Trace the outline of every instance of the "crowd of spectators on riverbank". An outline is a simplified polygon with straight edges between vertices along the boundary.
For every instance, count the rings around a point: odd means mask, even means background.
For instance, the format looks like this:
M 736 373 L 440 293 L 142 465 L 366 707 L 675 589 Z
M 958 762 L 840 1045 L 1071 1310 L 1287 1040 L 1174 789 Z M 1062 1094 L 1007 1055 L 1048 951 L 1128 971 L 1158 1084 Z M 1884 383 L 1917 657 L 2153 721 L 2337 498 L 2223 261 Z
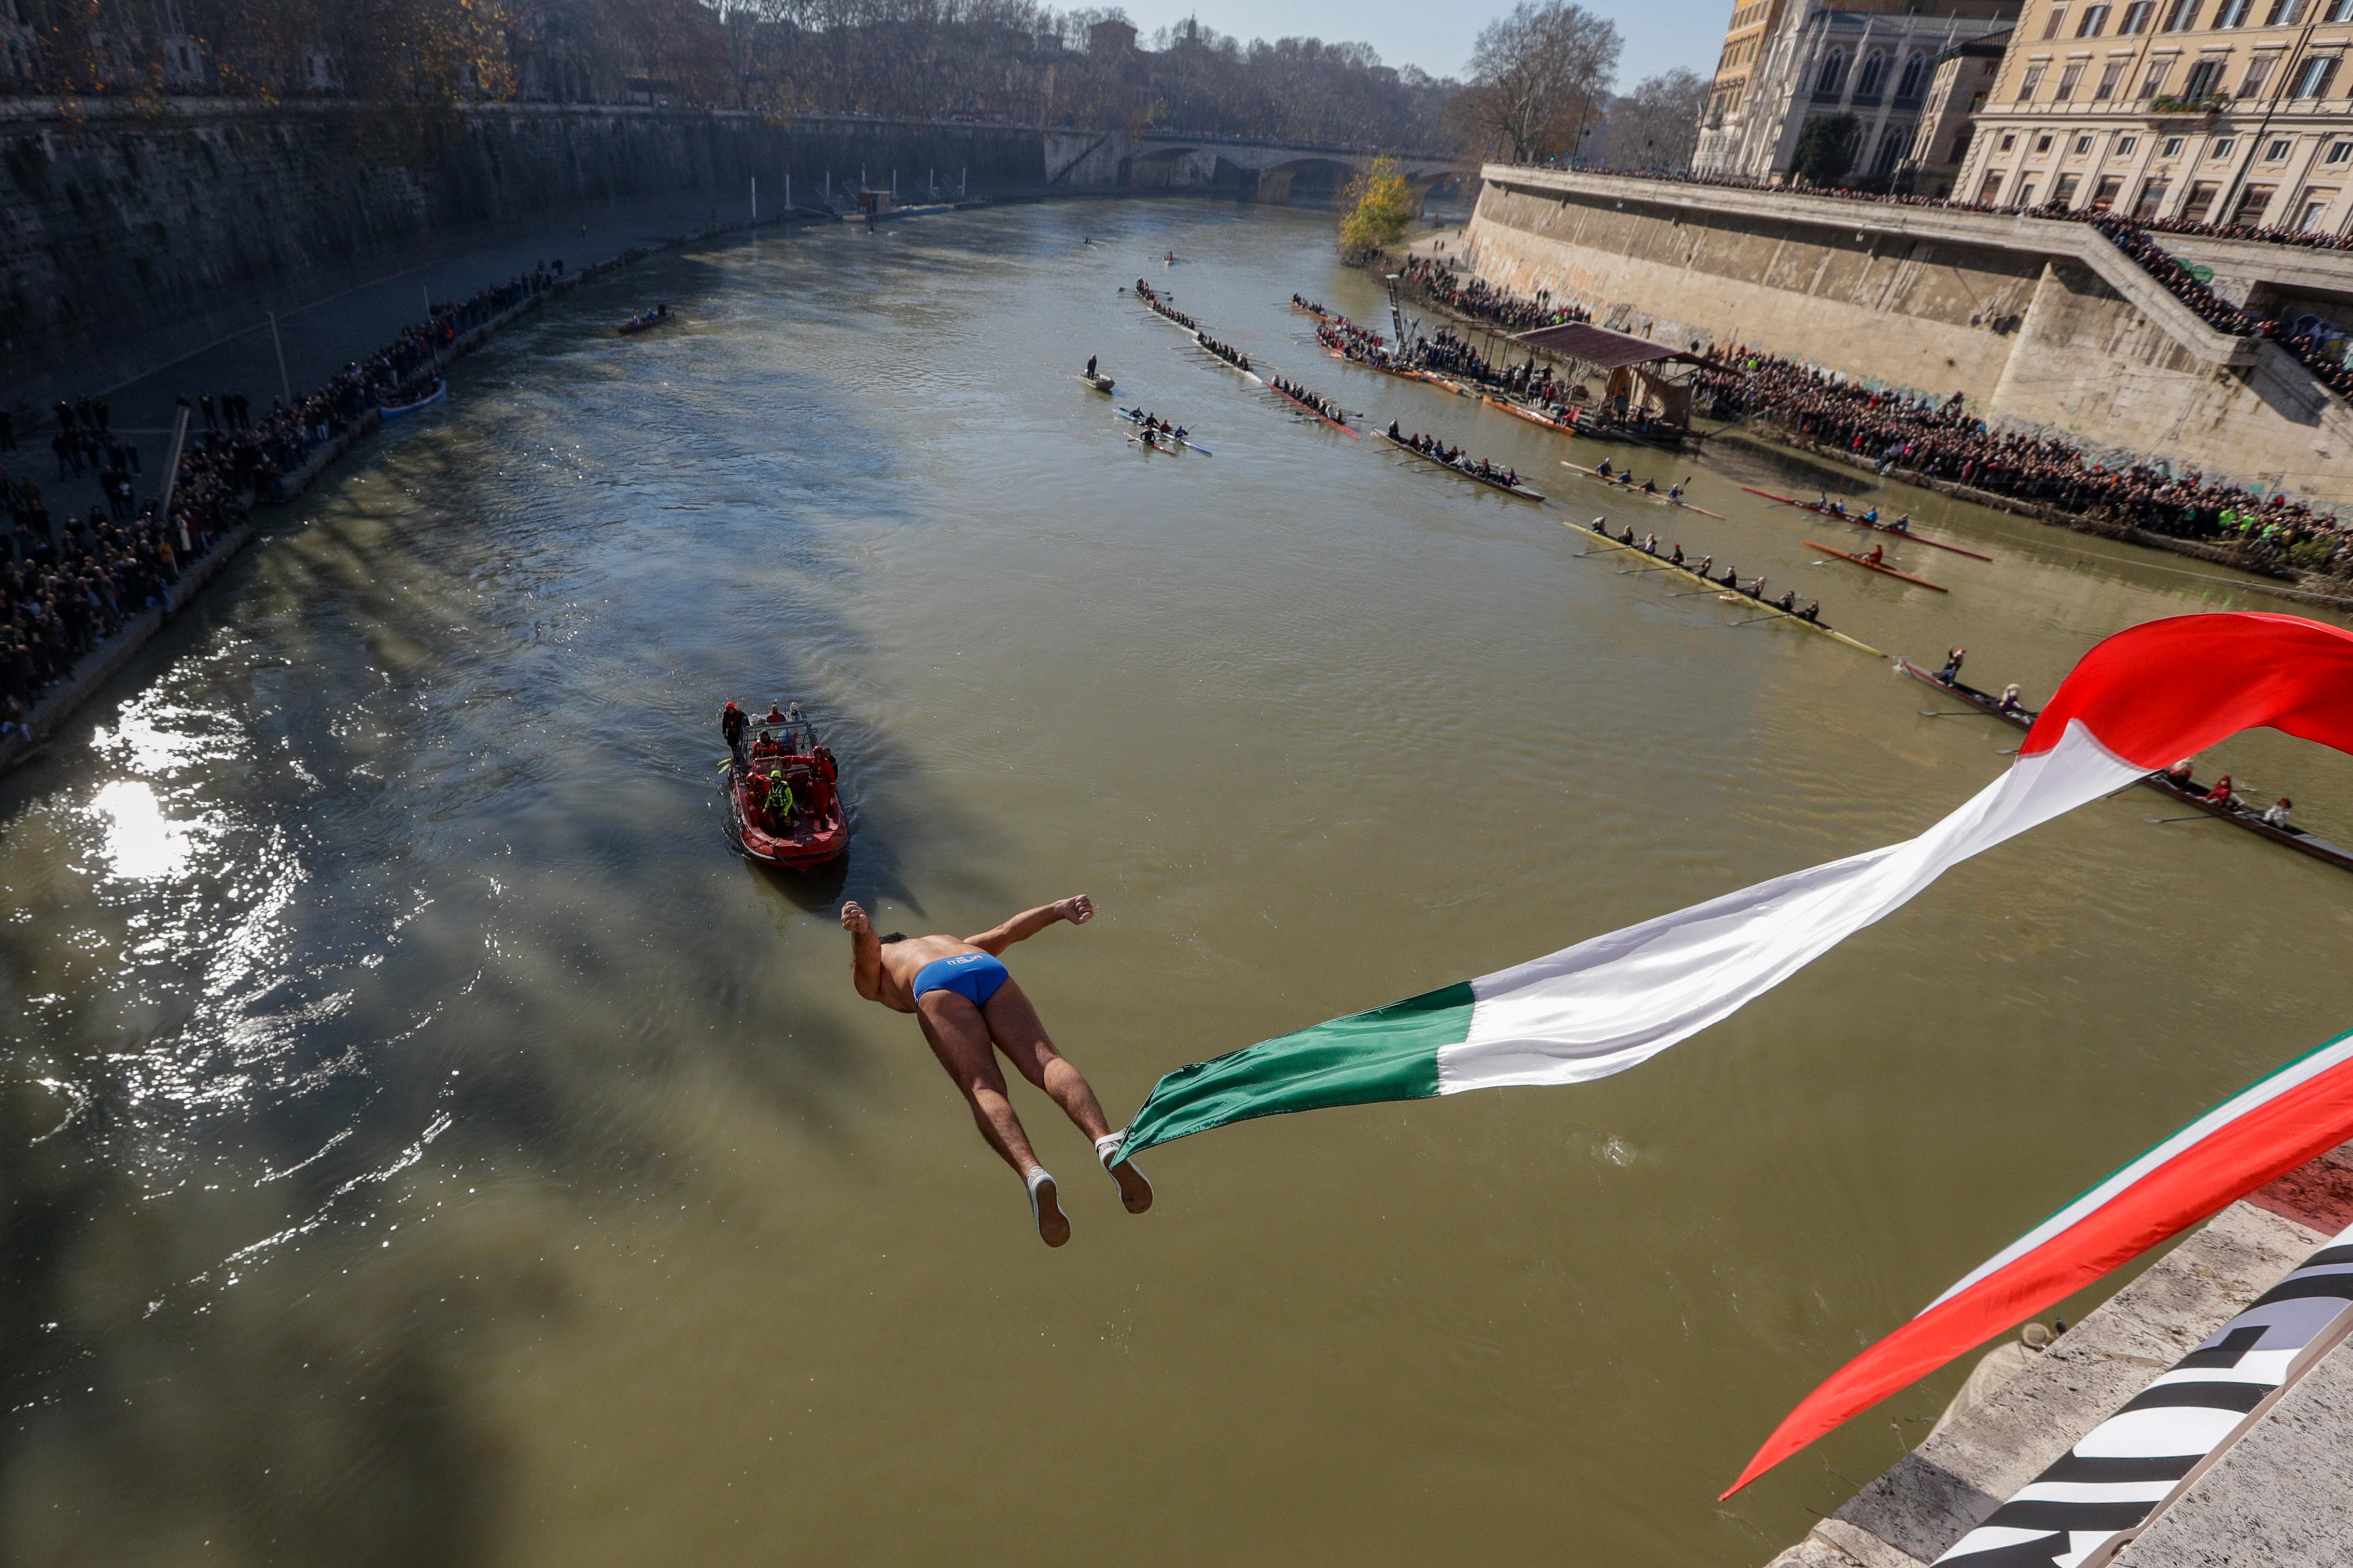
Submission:
M 2246 310 L 2212 289 L 2207 280 L 2148 235 L 2158 232 L 2310 248 L 2353 249 L 2353 237 L 2248 225 L 2132 217 L 2104 207 L 2073 208 L 2052 204 L 2026 207 L 1841 187 L 1779 187 L 1742 176 L 1661 174 L 1655 171 L 1594 170 L 1590 173 L 1683 184 L 1770 191 L 1892 205 L 2084 223 L 2101 234 L 2214 329 L 2232 336 L 2272 339 L 2338 395 L 2353 402 L 2353 374 L 2345 362 L 2342 339 L 2322 331 L 2292 332 L 2282 321 Z
M 1902 468 L 2074 515 L 2184 539 L 2240 542 L 2275 563 L 2324 571 L 2337 560 L 2349 540 L 2340 521 L 2280 496 L 2209 481 L 2195 470 L 2174 476 L 2143 464 L 2111 468 L 2070 444 L 2047 436 L 1996 431 L 1966 410 L 1958 395 L 1944 400 L 1872 389 L 1786 359 L 1719 345 L 1697 374 L 1704 397 L 1717 417 L 1769 419 L 1799 440 L 1851 453 L 1886 472 Z
M 290 405 L 279 399 L 257 420 L 243 395 L 206 393 L 178 403 L 190 413 L 190 436 L 180 458 L 166 518 L 160 495 L 135 503 L 138 449 L 114 436 L 105 399 L 87 397 L 56 405 L 58 478 L 80 478 L 82 467 L 66 461 L 66 442 L 80 458 L 94 440 L 109 464 L 100 476 L 107 504 L 81 515 L 54 516 L 38 482 L 0 470 L 0 499 L 11 523 L 0 556 L 0 742 L 23 731 L 32 708 L 79 660 L 139 615 L 163 604 L 186 568 L 247 520 L 250 504 L 273 499 L 320 447 L 378 408 L 413 399 L 462 336 L 545 291 L 562 274 L 561 260 L 450 305 L 435 306 L 428 322 L 409 326 L 376 353 L 348 364 L 322 387 Z M 13 422 L 0 452 L 15 450 Z
M 1401 278 L 1409 289 L 1455 314 L 1489 323 L 1503 331 L 1514 332 L 1590 321 L 1590 313 L 1576 304 L 1557 305 L 1547 300 L 1525 300 L 1495 289 L 1476 276 L 1463 277 L 1423 256 L 1409 259 Z

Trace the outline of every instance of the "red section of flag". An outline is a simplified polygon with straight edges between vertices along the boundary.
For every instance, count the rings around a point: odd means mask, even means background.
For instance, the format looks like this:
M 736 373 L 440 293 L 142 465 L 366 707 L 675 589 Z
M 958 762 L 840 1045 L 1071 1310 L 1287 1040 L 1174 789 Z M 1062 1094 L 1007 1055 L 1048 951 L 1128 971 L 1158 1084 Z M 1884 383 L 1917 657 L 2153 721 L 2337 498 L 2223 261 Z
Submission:
M 2342 751 L 2353 752 L 2353 634 L 2294 616 L 2235 613 L 2183 616 L 2148 623 L 2109 637 L 2088 652 L 2045 705 L 2021 752 L 2041 754 L 2057 744 L 2070 720 L 2080 720 L 2108 752 L 2156 772 L 2248 728 L 2269 727 Z
M 2059 1235 L 1878 1342 L 1825 1382 L 1785 1418 L 1724 1496 L 1727 1498 L 1787 1457 L 1867 1408 L 2230 1204 L 2353 1138 L 2353 1056 L 2249 1110 L 2174 1156 Z

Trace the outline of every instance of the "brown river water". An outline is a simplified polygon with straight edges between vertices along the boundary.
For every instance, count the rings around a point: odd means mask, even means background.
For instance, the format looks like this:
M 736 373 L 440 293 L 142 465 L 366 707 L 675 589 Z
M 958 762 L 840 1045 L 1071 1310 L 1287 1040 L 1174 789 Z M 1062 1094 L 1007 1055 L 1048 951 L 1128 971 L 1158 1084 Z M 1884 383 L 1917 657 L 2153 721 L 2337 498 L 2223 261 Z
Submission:
M 301 504 L 52 752 L 0 784 L 0 1180 L 6 1193 L 0 1553 L 7 1562 L 265 1564 L 1758 1563 L 1923 1436 L 1964 1365 L 1864 1417 L 1726 1506 L 1713 1500 L 1782 1413 L 1822 1375 L 2101 1173 L 2352 1017 L 2348 876 L 2132 791 L 1974 861 L 1726 1024 L 1607 1082 L 1271 1119 L 1181 1142 L 1147 1159 L 1160 1203 L 1131 1218 L 1076 1131 L 1016 1087 L 1077 1232 L 1051 1252 L 908 1019 L 857 1001 L 833 909 L 852 895 L 904 930 L 968 931 L 1023 905 L 1086 890 L 1102 913 L 1009 955 L 1049 1025 L 1121 1121 L 1167 1068 L 1460 978 L 1926 826 L 1997 773 L 2018 739 L 1852 650 L 1641 574 L 1568 529 L 1611 500 L 1556 461 L 1603 454 L 1449 395 L 1335 363 L 1285 303 L 1293 289 L 1372 318 L 1378 283 L 1333 262 L 1327 215 L 1143 203 L 1007 208 L 678 254 L 553 307 L 459 367 L 448 406 L 384 437 Z M 2101 635 L 2173 613 L 2279 605 L 2210 568 L 1911 493 L 1890 499 L 1994 561 L 1891 551 L 1948 596 L 1815 561 L 1824 523 L 1740 493 L 1834 482 L 1802 460 L 1727 444 L 1674 467 L 1727 522 L 1631 507 L 1612 514 L 1812 594 L 1857 637 L 2041 695 Z M 846 868 L 794 879 L 739 861 L 720 834 L 715 710 L 725 698 L 804 700 L 843 759 L 858 828 Z M 1521 467 L 1554 504 L 1518 503 L 1299 419 L 1116 292 L 1146 268 L 1219 336 L 1348 405 Z M 2300 821 L 2353 843 L 2353 764 L 2267 733 L 2202 761 L 2297 798 Z M 1215 457 L 1147 455 L 1070 374 L 1092 352 L 1130 395 L 1191 426 Z M 609 322 L 659 296 L 684 313 L 672 330 L 621 342 Z

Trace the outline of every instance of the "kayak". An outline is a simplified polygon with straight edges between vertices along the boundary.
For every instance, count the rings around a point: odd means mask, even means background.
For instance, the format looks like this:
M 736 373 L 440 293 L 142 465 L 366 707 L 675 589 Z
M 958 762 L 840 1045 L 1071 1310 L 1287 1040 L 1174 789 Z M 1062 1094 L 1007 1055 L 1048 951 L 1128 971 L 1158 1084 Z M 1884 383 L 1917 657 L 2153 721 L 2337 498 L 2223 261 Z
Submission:
M 1810 540 L 1805 542 L 1807 547 L 1873 571 L 1945 594 L 1950 591 L 1940 585 L 1862 556 L 1851 554 Z

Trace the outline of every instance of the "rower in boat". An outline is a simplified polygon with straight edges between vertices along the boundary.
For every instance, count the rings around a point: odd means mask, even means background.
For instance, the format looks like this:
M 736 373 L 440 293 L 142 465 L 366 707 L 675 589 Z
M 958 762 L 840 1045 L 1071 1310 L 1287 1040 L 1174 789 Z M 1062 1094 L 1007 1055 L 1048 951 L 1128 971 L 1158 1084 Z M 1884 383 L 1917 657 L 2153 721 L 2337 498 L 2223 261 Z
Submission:
M 1671 564 L 1681 566 L 1684 564 L 1685 558 L 1680 543 L 1672 545 L 1669 560 Z
M 1736 568 L 1728 566 L 1719 581 L 1725 585 L 1737 588 L 1738 577 Z
M 1670 500 L 1680 501 L 1684 492 L 1682 485 L 1678 483 L 1671 486 L 1665 493 Z
M 2233 808 L 2238 805 L 2232 774 L 2225 773 L 2205 793 L 2209 804 L 2227 808 Z
M 1708 578 L 1711 573 L 1713 558 L 1712 554 L 1702 557 L 1696 565 L 1691 568 L 1694 574 L 1704 580 Z
M 1908 512 L 1900 515 L 1891 523 L 1885 525 L 1888 531 L 1905 533 L 1910 532 L 1911 521 Z
M 1937 674 L 1937 680 L 1949 687 L 1955 683 L 1966 659 L 1966 648 L 1957 647 L 1949 649 L 1944 665 Z
M 2193 783 L 2194 765 L 2191 759 L 2183 759 L 2164 771 L 2160 776 L 2168 784 L 2178 789 L 2195 794 L 2198 787 Z
M 1874 566 L 1883 565 L 1884 557 L 1884 546 L 1874 545 L 1867 554 L 1857 558 L 1865 564 Z
M 1656 555 L 1658 543 L 1657 535 L 1653 531 L 1645 535 L 1639 547 L 1647 554 Z
M 1647 479 L 1639 487 L 1642 493 L 1655 495 L 1659 492 L 1654 479 Z
M 2003 715 L 2024 715 L 2027 711 L 2022 701 L 2021 688 L 2015 682 L 2007 685 L 1999 700 L 1998 709 Z
M 2266 825 L 2278 829 L 2289 828 L 2292 811 L 2292 800 L 2283 795 L 2269 808 L 2263 813 L 2262 819 Z
M 1612 478 L 1616 471 L 1610 459 L 1605 456 L 1596 469 L 1596 473 L 1605 479 Z
M 1876 527 L 1880 510 L 1874 505 L 1861 515 L 1860 521 L 1865 524 Z

